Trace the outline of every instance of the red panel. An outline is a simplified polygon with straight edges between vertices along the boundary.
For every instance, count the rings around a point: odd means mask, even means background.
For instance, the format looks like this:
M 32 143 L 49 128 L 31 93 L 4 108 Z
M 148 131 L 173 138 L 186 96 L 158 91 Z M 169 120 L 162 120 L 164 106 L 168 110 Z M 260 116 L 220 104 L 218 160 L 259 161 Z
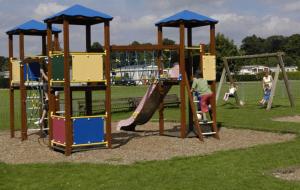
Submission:
M 65 142 L 65 119 L 53 117 L 53 140 L 56 142 L 64 144 Z

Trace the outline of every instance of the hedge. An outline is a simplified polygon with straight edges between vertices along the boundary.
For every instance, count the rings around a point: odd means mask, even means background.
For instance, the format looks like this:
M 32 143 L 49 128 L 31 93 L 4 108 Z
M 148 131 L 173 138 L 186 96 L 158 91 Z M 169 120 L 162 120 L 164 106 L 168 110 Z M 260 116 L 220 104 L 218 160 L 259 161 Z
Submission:
M 255 75 L 233 75 L 234 80 L 239 81 L 261 81 L 264 75 L 264 73 L 259 73 Z M 298 72 L 287 72 L 288 78 L 290 80 L 300 80 L 300 71 L 296 71 Z M 283 78 L 281 71 L 279 75 L 279 80 L 282 80 Z M 272 73 L 273 78 L 275 74 L 276 73 Z
M 9 79 L 5 78 L 2 78 L 1 76 L 0 81 L 0 88 L 9 88 Z

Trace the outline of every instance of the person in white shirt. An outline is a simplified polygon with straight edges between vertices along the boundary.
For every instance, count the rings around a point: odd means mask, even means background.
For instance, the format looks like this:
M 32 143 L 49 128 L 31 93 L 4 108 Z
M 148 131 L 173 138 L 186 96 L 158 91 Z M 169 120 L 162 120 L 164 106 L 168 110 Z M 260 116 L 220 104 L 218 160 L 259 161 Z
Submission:
M 267 85 L 270 89 L 272 88 L 273 78 L 271 74 L 270 75 L 269 71 L 265 71 L 262 83 L 263 87 L 262 85 L 264 92 Z

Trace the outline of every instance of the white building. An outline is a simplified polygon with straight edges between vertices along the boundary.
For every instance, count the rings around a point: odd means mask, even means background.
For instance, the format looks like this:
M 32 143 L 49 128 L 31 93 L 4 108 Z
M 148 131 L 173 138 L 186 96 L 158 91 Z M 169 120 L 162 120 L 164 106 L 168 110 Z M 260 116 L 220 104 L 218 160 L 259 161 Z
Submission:
M 285 66 L 285 71 L 288 72 L 297 72 L 298 70 L 298 66 Z M 275 72 L 277 67 L 270 67 L 270 70 L 273 72 Z
M 131 80 L 137 81 L 146 80 L 159 77 L 158 76 L 158 69 L 156 65 L 150 65 L 146 66 L 140 65 L 134 65 L 130 66 L 127 66 L 121 67 L 114 69 L 114 71 L 113 76 L 123 78 L 127 78 Z
M 270 68 L 265 66 L 259 65 L 244 65 L 246 66 L 242 66 L 239 72 L 240 75 L 255 75 L 262 72 L 266 71 L 270 71 Z

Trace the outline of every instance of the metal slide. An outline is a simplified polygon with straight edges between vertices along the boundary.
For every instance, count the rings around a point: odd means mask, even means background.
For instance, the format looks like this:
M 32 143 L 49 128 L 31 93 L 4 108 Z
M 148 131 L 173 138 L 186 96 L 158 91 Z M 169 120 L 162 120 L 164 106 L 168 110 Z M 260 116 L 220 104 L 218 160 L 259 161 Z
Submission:
M 128 130 L 132 131 L 135 129 L 136 125 L 142 125 L 148 122 L 154 114 L 157 109 L 173 85 L 169 84 L 163 84 L 161 90 L 159 83 L 155 83 L 150 85 L 146 93 L 142 99 L 138 106 L 130 118 L 123 120 L 120 121 L 117 126 L 117 130 Z M 180 65 L 176 64 L 169 70 L 168 74 L 170 79 L 178 79 L 179 77 L 179 66 Z
M 150 85 L 146 93 L 143 97 L 141 101 L 136 109 L 133 113 L 132 116 L 125 120 L 122 120 L 118 123 L 117 128 L 119 130 L 130 130 L 130 131 L 134 130 L 136 125 L 142 125 L 148 122 L 154 114 L 157 109 L 164 98 L 171 88 L 173 86 L 169 85 L 163 85 L 160 93 L 160 89 L 159 84 L 154 84 Z

